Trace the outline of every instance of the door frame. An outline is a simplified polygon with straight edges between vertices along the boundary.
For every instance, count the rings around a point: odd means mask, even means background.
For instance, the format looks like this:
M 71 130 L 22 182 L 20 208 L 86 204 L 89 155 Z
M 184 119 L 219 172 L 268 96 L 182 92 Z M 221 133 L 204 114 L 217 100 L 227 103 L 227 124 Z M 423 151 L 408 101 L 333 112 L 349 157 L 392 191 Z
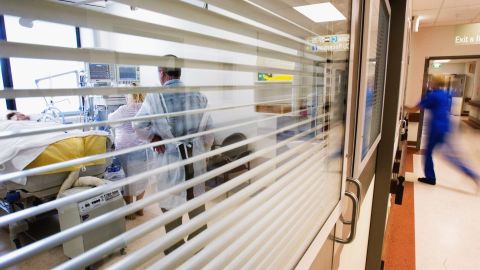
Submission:
M 363 2 L 361 17 L 361 33 L 359 37 L 358 68 L 356 92 L 356 110 L 353 116 L 356 121 L 354 129 L 354 136 L 351 140 L 351 147 L 353 152 L 350 176 L 358 179 L 362 184 L 362 199 L 375 179 L 376 168 L 378 147 L 380 143 L 383 126 L 383 116 L 385 109 L 385 105 L 386 79 L 389 54 L 388 54 L 390 35 L 390 26 L 392 18 L 391 6 L 388 0 L 368 0 Z M 371 24 L 371 20 L 370 16 L 372 1 L 378 1 L 380 7 L 383 3 L 387 9 L 389 18 L 387 27 L 388 31 L 386 48 L 385 63 L 382 104 L 380 132 L 362 160 L 362 137 L 365 111 L 366 87 L 368 73 L 366 72 L 368 63 L 368 56 L 367 49 L 369 48 L 371 33 L 369 33 L 369 28 Z M 333 269 L 338 269 L 344 245 L 335 242 L 334 253 Z M 343 230 L 343 227 L 348 227 L 338 221 L 336 228 L 335 234 L 343 238 L 348 235 L 349 230 Z M 365 249 L 368 254 L 368 243 L 365 243 Z M 350 211 L 345 211 L 347 219 Z M 359 209 L 363 206 L 360 202 Z
M 362 33 L 361 57 L 360 78 L 357 112 L 357 126 L 355 136 L 355 153 L 354 158 L 353 173 L 352 177 L 359 178 L 371 158 L 375 152 L 381 139 L 384 107 L 387 66 L 388 55 L 390 20 L 391 22 L 391 8 L 388 0 L 365 0 L 364 18 L 364 25 Z M 382 104 L 379 133 L 373 143 L 369 148 L 365 157 L 362 157 L 363 139 L 363 134 L 365 121 L 364 120 L 366 109 L 365 102 L 366 102 L 368 74 L 369 53 L 370 45 L 370 39 L 371 35 L 368 31 L 372 22 L 370 14 L 373 2 L 374 1 L 378 1 L 381 6 L 382 1 L 386 6 L 389 17 L 388 25 L 387 42 L 386 46 L 387 50 L 385 61 L 385 68 L 383 76 L 383 94 L 381 104 Z

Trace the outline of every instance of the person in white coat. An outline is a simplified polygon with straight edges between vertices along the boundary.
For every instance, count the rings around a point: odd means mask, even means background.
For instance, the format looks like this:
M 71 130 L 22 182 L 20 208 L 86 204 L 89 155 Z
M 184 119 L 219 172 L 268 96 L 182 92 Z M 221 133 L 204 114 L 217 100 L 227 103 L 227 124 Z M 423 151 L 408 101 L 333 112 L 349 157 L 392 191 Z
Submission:
M 135 121 L 133 125 L 138 135 L 152 142 L 170 139 L 193 134 L 211 129 L 213 121 L 207 112 L 193 114 L 185 114 L 169 117 L 162 117 L 151 120 Z M 179 112 L 206 108 L 208 103 L 206 96 L 199 92 L 180 92 L 170 93 L 166 90 L 160 93 L 148 93 L 136 117 Z M 213 143 L 213 133 L 163 145 L 154 148 L 154 162 L 150 162 L 152 169 L 168 165 L 209 151 Z M 165 190 L 206 172 L 206 159 L 178 167 L 156 176 L 158 190 Z M 164 212 L 182 204 L 205 191 L 205 184 L 203 183 L 178 194 L 174 194 L 160 202 L 160 206 Z M 164 88 L 179 87 L 184 86 L 180 79 L 182 69 L 158 67 L 160 81 Z M 165 225 L 165 230 L 169 232 L 182 224 L 182 217 L 179 218 Z M 190 212 L 188 217 L 192 218 L 206 210 L 203 205 Z M 185 242 L 182 240 L 164 251 L 167 255 Z M 189 235 L 189 240 L 206 229 L 206 225 Z M 176 56 L 168 56 L 175 60 Z

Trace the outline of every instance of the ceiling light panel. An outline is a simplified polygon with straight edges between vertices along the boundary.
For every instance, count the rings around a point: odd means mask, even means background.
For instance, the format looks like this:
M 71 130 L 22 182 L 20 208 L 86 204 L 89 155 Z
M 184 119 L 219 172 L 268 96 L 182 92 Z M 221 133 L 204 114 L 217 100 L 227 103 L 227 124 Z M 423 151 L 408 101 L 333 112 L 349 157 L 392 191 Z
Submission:
M 450 59 L 441 59 L 439 60 L 435 60 L 432 62 L 439 63 L 446 63 L 450 62 Z
M 337 21 L 346 20 L 346 17 L 332 4 L 330 2 L 326 3 L 322 3 L 309 5 L 298 6 L 293 8 L 311 20 L 316 23 Z

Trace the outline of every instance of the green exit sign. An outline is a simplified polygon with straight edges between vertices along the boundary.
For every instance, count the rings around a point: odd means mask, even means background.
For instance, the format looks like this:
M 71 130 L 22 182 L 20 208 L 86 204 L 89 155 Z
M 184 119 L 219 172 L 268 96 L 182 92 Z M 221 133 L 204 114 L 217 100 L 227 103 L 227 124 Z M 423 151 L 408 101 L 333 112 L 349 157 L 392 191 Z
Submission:
M 433 68 L 438 69 L 443 65 L 440 63 L 433 63 L 432 66 Z

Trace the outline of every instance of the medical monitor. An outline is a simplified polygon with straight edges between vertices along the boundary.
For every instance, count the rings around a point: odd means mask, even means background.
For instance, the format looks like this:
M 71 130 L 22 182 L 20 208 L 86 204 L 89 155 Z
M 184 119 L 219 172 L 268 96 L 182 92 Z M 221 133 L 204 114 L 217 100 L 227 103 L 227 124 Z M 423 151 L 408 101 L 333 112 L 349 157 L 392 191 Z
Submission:
M 88 63 L 89 71 L 89 77 L 91 81 L 101 81 L 112 80 L 111 67 L 109 64 L 100 64 L 90 63 L 89 65 Z
M 139 66 L 121 65 L 117 66 L 117 76 L 118 84 L 130 84 L 134 82 L 139 82 L 140 80 L 140 71 Z

